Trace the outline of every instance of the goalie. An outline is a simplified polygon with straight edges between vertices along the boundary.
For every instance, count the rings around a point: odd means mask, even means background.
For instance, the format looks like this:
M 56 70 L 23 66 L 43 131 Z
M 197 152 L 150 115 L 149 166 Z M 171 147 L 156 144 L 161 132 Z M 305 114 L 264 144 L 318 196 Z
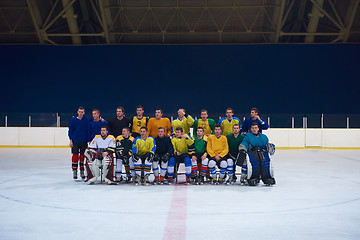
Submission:
M 246 175 L 247 182 L 250 186 L 254 186 L 258 184 L 261 179 L 265 185 L 271 186 L 275 184 L 275 181 L 272 166 L 271 160 L 269 154 L 272 155 L 274 154 L 275 150 L 274 144 L 269 143 L 267 136 L 259 132 L 259 127 L 257 123 L 251 123 L 251 132 L 247 133 L 239 147 L 239 153 L 237 161 L 238 166 L 242 167 L 242 174 Z M 242 178 L 245 176 L 243 175 Z
M 85 155 L 86 161 L 85 166 L 87 174 L 86 182 L 89 184 L 94 184 L 97 179 L 100 175 L 100 170 L 103 169 L 102 174 L 106 183 L 111 185 L 116 183 L 113 182 L 114 174 L 114 159 L 113 155 L 116 147 L 115 143 L 115 139 L 112 135 L 108 135 L 108 131 L 107 126 L 101 126 L 101 135 L 96 135 L 89 145 L 89 148 L 86 150 Z

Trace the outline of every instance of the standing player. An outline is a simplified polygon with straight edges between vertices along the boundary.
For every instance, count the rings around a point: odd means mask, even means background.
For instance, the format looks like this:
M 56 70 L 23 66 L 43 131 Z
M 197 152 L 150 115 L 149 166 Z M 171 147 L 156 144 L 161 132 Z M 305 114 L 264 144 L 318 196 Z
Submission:
M 246 134 L 239 148 L 239 158 L 238 162 L 242 162 L 247 161 L 247 181 L 250 186 L 254 186 L 258 184 L 261 178 L 264 184 L 269 185 L 274 185 L 275 181 L 271 162 L 270 155 L 274 154 L 275 149 L 273 144 L 269 144 L 267 136 L 259 132 L 258 124 L 254 122 L 251 126 L 251 132 Z
M 131 135 L 135 138 L 139 137 L 140 135 L 140 128 L 142 127 L 146 127 L 149 119 L 147 117 L 143 116 L 144 110 L 142 106 L 140 105 L 138 105 L 136 110 L 137 116 L 134 116 L 132 122 L 132 131 Z
M 130 161 L 130 168 L 135 167 L 135 174 L 134 181 L 135 185 L 139 185 L 141 177 L 142 171 L 142 164 L 144 164 L 144 184 L 147 185 L 149 184 L 149 175 L 151 170 L 152 162 L 156 148 L 156 143 L 154 138 L 147 135 L 147 127 L 140 127 L 140 134 L 141 136 L 135 139 L 133 144 L 132 151 L 132 161 Z
M 116 111 L 116 117 L 108 120 L 109 131 L 115 138 L 120 135 L 122 134 L 122 130 L 124 127 L 128 127 L 130 130 L 132 125 L 130 118 L 125 117 L 124 112 L 125 112 L 123 107 L 118 107 Z
M 163 127 L 165 130 L 165 134 L 166 136 L 170 136 L 171 134 L 171 124 L 169 119 L 167 118 L 163 118 L 163 113 L 162 109 L 156 109 L 155 114 L 155 118 L 150 118 L 148 122 L 148 135 L 154 138 L 156 138 L 158 135 L 158 131 L 159 127 Z
M 86 182 L 89 184 L 94 184 L 100 174 L 100 169 L 103 169 L 103 174 L 105 182 L 110 185 L 115 184 L 113 181 L 114 175 L 114 167 L 113 154 L 115 151 L 115 139 L 112 135 L 108 135 L 107 125 L 106 126 L 101 127 L 101 135 L 96 135 L 89 145 L 89 148 L 86 153 L 87 160 L 86 163 L 87 178 Z
M 155 155 L 153 159 L 153 164 L 152 164 L 154 176 L 155 176 L 154 183 L 155 184 L 159 183 L 158 182 L 159 176 L 159 164 L 161 169 L 160 174 L 160 183 L 164 185 L 164 178 L 167 171 L 168 164 L 169 158 L 173 155 L 174 151 L 172 143 L 170 137 L 166 136 L 165 135 L 165 129 L 161 126 L 158 130 L 158 135 L 155 139 L 156 144 L 156 148 Z
M 227 160 L 226 156 L 227 156 L 229 151 L 227 139 L 225 136 L 221 135 L 221 129 L 220 125 L 216 125 L 215 128 L 215 135 L 211 135 L 208 137 L 207 148 L 207 152 L 209 156 L 209 162 L 208 167 L 209 165 L 210 172 L 213 178 L 213 183 L 217 184 L 221 184 L 225 176 L 226 171 L 227 167 Z M 218 180 L 217 181 L 216 170 L 216 166 L 218 166 L 220 170 L 220 175 Z
M 219 125 L 221 126 L 222 134 L 223 135 L 225 136 L 229 134 L 232 134 L 233 130 L 233 126 L 236 124 L 238 124 L 240 127 L 240 122 L 239 118 L 235 117 L 233 117 L 234 113 L 232 108 L 227 108 L 226 111 L 226 117 L 221 118 L 219 121 Z
M 171 184 L 173 180 L 174 169 L 176 163 L 180 163 L 184 162 L 185 166 L 186 183 L 188 184 L 190 183 L 191 171 L 191 160 L 188 153 L 188 147 L 192 145 L 194 142 L 193 138 L 188 134 L 184 134 L 182 129 L 183 128 L 179 127 L 175 129 L 175 136 L 172 140 L 171 139 L 174 150 L 174 156 L 170 158 L 168 166 L 168 180 L 169 184 Z
M 71 147 L 72 158 L 72 162 L 73 178 L 77 180 L 77 175 L 78 163 L 79 161 L 80 169 L 80 175 L 83 180 L 85 179 L 84 170 L 84 157 L 85 159 L 84 153 L 87 148 L 88 136 L 88 132 L 89 124 L 91 120 L 89 116 L 85 115 L 85 110 L 83 107 L 79 107 L 77 113 L 77 117 L 71 118 L 69 125 L 68 135 L 70 140 L 69 146 Z
M 259 114 L 259 110 L 256 108 L 252 108 L 250 113 L 251 117 L 245 119 L 245 120 L 243 123 L 241 131 L 240 130 L 241 134 L 246 134 L 247 132 L 251 132 L 251 127 L 254 122 L 258 124 L 259 128 L 259 132 L 262 133 L 262 130 L 267 130 L 269 127 L 268 123 L 262 118 L 257 114 Z
M 244 136 L 239 133 L 240 132 L 240 128 L 238 124 L 233 125 L 233 134 L 226 135 L 228 142 L 229 147 L 229 151 L 227 163 L 228 164 L 227 168 L 227 172 L 229 176 L 229 179 L 227 180 L 227 184 L 231 184 L 233 180 L 235 183 L 236 179 L 235 173 L 236 171 L 236 166 L 235 164 L 238 156 L 239 150 L 239 146 L 243 140 Z
M 183 129 L 183 133 L 186 134 L 190 134 L 190 127 L 192 127 L 194 123 L 195 120 L 194 119 L 191 115 L 186 114 L 185 109 L 181 108 L 180 108 L 177 113 L 178 113 L 178 118 L 172 121 L 172 134 L 175 134 L 175 129 L 177 129 L 179 127 Z
M 101 127 L 105 125 L 106 126 L 108 126 L 108 123 L 104 119 L 100 117 L 100 111 L 97 109 L 93 109 L 92 112 L 93 122 L 92 120 L 89 124 L 88 138 L 88 142 L 91 142 L 93 138 L 94 140 L 95 135 L 100 135 L 101 131 Z
M 130 129 L 126 127 L 122 129 L 122 135 L 118 136 L 116 139 L 116 173 L 115 171 L 116 179 L 119 183 L 123 180 L 122 175 L 122 165 L 124 165 L 126 170 L 127 179 L 126 180 L 128 183 L 131 179 L 131 176 L 130 171 L 136 169 L 130 169 L 129 165 L 129 161 L 132 153 L 132 147 L 134 139 L 130 134 Z
M 204 109 L 202 110 L 201 111 L 201 119 L 199 119 L 195 120 L 193 127 L 193 136 L 196 136 L 198 127 L 200 127 L 204 130 L 204 134 L 207 136 L 214 134 L 214 130 L 216 123 L 214 119 L 209 119 L 208 116 L 208 111 Z
M 207 136 L 204 136 L 204 130 L 202 127 L 198 127 L 197 130 L 196 137 L 194 137 L 194 143 L 195 153 L 191 155 L 192 167 L 192 176 L 195 180 L 198 185 L 198 183 L 202 184 L 204 183 L 204 179 L 207 173 L 208 169 L 208 161 L 206 150 L 207 140 Z M 198 176 L 198 169 L 201 169 L 200 176 Z M 200 182 L 199 180 L 200 177 Z

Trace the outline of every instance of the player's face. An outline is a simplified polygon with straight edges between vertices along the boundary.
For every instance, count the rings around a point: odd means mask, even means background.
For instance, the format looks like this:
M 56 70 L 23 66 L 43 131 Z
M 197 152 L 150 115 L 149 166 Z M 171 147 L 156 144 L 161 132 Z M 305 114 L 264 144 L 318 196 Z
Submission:
M 163 137 L 165 136 L 165 130 L 163 129 L 159 129 L 158 132 L 158 136 L 162 138 Z
M 144 129 L 140 129 L 140 134 L 143 139 L 145 136 L 147 136 L 147 131 Z
M 85 112 L 83 109 L 78 109 L 77 113 L 79 118 L 82 118 L 84 116 Z
M 162 114 L 160 110 L 156 110 L 155 115 L 156 119 L 161 119 L 163 114 Z
M 259 129 L 257 125 L 253 125 L 252 127 L 251 125 L 251 132 L 256 135 L 257 133 L 258 135 Z
M 233 132 L 234 134 L 238 134 L 240 130 L 239 126 L 234 126 L 233 128 Z
M 176 137 L 181 137 L 182 133 L 180 130 L 176 130 Z
M 101 136 L 103 137 L 107 136 L 108 132 L 109 131 L 105 128 L 101 128 Z
M 231 110 L 227 110 L 226 113 L 227 119 L 232 119 L 233 113 Z
M 99 112 L 95 111 L 93 111 L 92 114 L 92 116 L 94 120 L 98 120 L 100 115 Z
M 125 128 L 122 130 L 122 135 L 124 138 L 128 138 L 130 133 L 129 134 L 129 130 Z
M 141 108 L 137 108 L 137 111 L 136 109 L 137 116 L 143 116 L 144 110 Z
M 206 120 L 208 117 L 208 116 L 207 112 L 201 112 L 201 116 L 202 120 Z
M 201 129 L 197 129 L 197 136 L 202 137 L 204 134 L 204 130 L 200 128 Z
M 179 109 L 177 113 L 178 113 L 178 117 L 180 118 L 184 117 L 185 113 L 183 109 Z
M 122 109 L 117 109 L 117 112 L 116 110 L 117 117 L 122 117 L 124 113 Z
M 257 116 L 259 114 L 257 113 L 253 110 L 251 110 L 251 118 L 253 118 Z
M 215 127 L 215 130 L 214 131 L 216 136 L 222 135 L 221 134 L 221 128 L 219 127 Z

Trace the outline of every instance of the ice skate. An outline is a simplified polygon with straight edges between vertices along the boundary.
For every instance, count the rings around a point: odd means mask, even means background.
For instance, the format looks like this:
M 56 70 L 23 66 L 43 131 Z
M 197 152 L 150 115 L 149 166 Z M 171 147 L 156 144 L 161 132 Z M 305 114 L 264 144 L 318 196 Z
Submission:
M 77 177 L 77 170 L 73 170 L 73 179 L 75 179 L 76 181 Z
M 186 185 L 190 185 L 191 181 L 190 177 L 186 177 Z
M 149 178 L 149 174 L 148 174 L 144 176 L 143 185 L 148 186 L 150 183 Z
M 162 176 L 160 176 L 160 184 L 163 185 L 164 183 L 164 177 Z
M 155 185 L 159 184 L 159 178 L 157 175 L 154 179 L 153 184 Z
M 168 177 L 168 183 L 170 186 L 173 182 L 173 177 Z
M 229 175 L 229 177 L 227 181 L 226 182 L 227 185 L 231 185 L 233 181 L 233 175 Z
M 85 180 L 85 177 L 84 170 L 80 170 L 80 175 L 83 181 Z

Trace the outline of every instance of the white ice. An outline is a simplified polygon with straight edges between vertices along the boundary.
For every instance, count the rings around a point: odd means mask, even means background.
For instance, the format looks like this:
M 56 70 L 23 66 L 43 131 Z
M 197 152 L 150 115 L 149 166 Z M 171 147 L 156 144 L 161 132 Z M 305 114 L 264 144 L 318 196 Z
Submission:
M 176 230 L 185 231 L 185 239 L 244 239 L 302 239 L 324 239 L 328 240 L 343 239 L 360 239 L 360 150 L 278 150 L 273 158 L 275 176 L 277 183 L 274 187 L 259 186 L 253 187 L 236 185 L 170 186 L 135 186 L 128 184 L 113 186 L 102 184 L 89 185 L 72 179 L 70 149 L 40 149 L 2 148 L 0 152 L 0 240 L 32 240 L 113 239 L 167 239 L 165 232 L 172 227 L 175 239 Z M 186 205 L 170 211 L 171 201 L 175 199 L 177 194 L 183 194 Z M 168 226 L 169 212 L 186 211 L 185 216 L 176 221 L 170 222 L 176 226 Z M 173 191 L 181 187 L 181 191 Z

